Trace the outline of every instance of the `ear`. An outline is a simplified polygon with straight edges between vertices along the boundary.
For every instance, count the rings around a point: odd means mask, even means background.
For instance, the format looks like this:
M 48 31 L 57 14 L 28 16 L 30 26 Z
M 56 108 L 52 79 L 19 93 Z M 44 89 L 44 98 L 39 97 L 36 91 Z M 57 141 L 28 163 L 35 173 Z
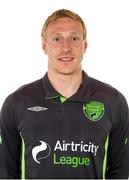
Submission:
M 87 40 L 85 40 L 84 45 L 84 51 L 85 53 L 88 45 Z
M 46 44 L 45 40 L 42 40 L 42 48 L 45 54 L 47 54 L 47 51 Z

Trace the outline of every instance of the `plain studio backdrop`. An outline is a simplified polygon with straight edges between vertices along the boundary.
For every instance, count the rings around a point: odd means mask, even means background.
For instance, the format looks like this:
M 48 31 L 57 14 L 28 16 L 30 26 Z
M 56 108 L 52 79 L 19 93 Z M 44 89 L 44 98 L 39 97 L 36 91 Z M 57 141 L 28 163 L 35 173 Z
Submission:
M 42 26 L 47 17 L 55 10 L 65 8 L 76 12 L 83 18 L 86 24 L 88 33 L 88 47 L 83 60 L 83 68 L 87 73 L 88 75 L 107 83 L 118 89 L 119 91 L 123 93 L 129 103 L 129 68 L 128 64 L 129 58 L 129 9 L 128 0 L 0 0 L 0 107 L 1 107 L 6 97 L 21 86 L 43 77 L 43 76 L 47 70 L 47 58 L 41 48 L 41 37 L 40 35 Z

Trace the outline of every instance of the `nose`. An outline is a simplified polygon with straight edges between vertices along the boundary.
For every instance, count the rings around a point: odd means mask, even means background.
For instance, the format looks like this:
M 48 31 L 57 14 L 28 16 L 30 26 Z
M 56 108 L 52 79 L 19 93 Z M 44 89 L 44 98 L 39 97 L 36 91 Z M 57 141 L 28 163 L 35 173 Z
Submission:
M 62 44 L 62 51 L 66 53 L 67 52 L 71 51 L 71 49 L 72 49 L 69 41 L 67 40 L 69 39 L 64 39 L 63 43 Z

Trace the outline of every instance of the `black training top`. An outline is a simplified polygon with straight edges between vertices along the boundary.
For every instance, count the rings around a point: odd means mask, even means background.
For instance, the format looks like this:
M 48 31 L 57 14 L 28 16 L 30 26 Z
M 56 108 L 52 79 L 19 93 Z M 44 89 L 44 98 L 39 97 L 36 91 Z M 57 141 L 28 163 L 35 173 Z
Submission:
M 0 134 L 0 178 L 21 178 L 25 179 L 52 178 L 64 179 L 68 178 L 81 179 L 85 178 L 86 179 L 101 179 L 110 178 L 123 179 L 128 178 L 129 168 L 129 147 L 128 143 L 129 133 L 129 113 L 126 101 L 122 94 L 112 87 L 90 77 L 83 72 L 83 81 L 78 90 L 74 95 L 67 99 L 59 94 L 52 86 L 48 78 L 47 74 L 41 79 L 32 83 L 22 87 L 12 94 L 6 99 L 1 111 L 0 118 Z

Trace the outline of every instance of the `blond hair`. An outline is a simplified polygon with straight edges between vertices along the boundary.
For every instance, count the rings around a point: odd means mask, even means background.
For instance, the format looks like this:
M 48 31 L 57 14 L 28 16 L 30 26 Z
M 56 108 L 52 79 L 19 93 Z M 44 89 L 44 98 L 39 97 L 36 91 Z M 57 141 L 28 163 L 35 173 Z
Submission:
M 65 17 L 73 19 L 81 23 L 81 24 L 83 28 L 83 38 L 85 41 L 87 34 L 86 27 L 84 22 L 81 17 L 77 14 L 69 10 L 65 9 L 62 9 L 58 10 L 52 13 L 46 20 L 43 26 L 41 33 L 41 37 L 44 38 L 45 36 L 46 30 L 49 24 L 52 22 L 56 21 L 56 20 L 61 18 L 65 18 Z

